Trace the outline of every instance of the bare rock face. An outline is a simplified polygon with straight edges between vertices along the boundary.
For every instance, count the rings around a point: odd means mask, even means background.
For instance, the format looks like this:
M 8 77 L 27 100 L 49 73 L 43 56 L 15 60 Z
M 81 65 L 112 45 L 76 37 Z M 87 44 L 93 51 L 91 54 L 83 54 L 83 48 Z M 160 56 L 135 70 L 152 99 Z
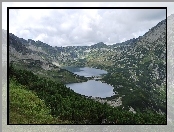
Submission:
M 30 39 L 28 40 L 22 39 L 24 38 L 19 38 L 13 34 L 9 33 L 9 53 L 10 59 L 9 57 L 9 62 L 13 61 L 16 62 L 22 61 L 27 64 L 29 64 L 31 61 L 32 60 L 35 62 L 40 62 L 40 67 L 44 69 L 44 70 L 48 70 L 52 69 L 50 65 L 51 62 L 51 64 L 57 66 L 58 64 L 58 62 L 56 58 L 51 56 L 53 55 L 49 53 L 47 49 L 43 49 L 43 47 L 46 45 L 47 47 L 47 44 L 44 44 L 43 43 L 39 41 L 40 42 L 35 42 L 35 41 Z M 3 36 L 5 36 L 7 35 L 6 31 L 3 30 Z M 49 45 L 48 47 L 50 47 Z M 56 65 L 55 64 L 56 62 Z

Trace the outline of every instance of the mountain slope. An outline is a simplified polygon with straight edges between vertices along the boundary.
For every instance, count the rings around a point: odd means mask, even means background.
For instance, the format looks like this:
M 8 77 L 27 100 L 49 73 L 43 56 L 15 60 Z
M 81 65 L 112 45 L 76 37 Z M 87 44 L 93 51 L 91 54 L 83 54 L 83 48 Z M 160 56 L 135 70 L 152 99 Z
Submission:
M 126 106 L 132 106 L 133 108 L 145 110 L 150 108 L 156 111 L 161 111 L 166 113 L 166 20 L 163 20 L 150 30 L 144 35 L 136 40 L 133 45 L 129 46 L 125 52 L 124 50 L 118 54 L 116 53 L 113 58 L 115 60 L 114 67 L 110 68 L 109 70 L 111 74 L 109 74 L 103 79 L 107 82 L 111 84 L 115 87 L 115 92 L 120 95 L 124 96 L 123 99 L 123 103 Z
M 67 124 L 100 124 L 104 121 L 101 120 L 108 119 L 104 124 L 165 124 L 166 120 L 165 116 L 154 112 L 149 110 L 145 112 L 139 112 L 139 111 L 135 114 L 126 110 L 124 110 L 120 107 L 114 107 L 110 106 L 106 103 L 102 104 L 79 94 L 68 88 L 64 85 L 51 80 L 39 77 L 31 72 L 24 70 L 18 70 L 13 67 L 11 64 L 9 68 L 10 90 L 10 108 L 9 110 L 11 118 L 12 124 L 15 123 L 29 124 L 31 123 L 62 124 L 60 123 Z M 50 109 L 51 116 L 50 114 L 48 109 Z
M 63 65 L 78 66 L 84 66 L 95 67 L 107 70 L 109 73 L 102 80 L 114 86 L 114 90 L 118 96 L 123 96 L 123 103 L 126 106 L 134 106 L 134 108 L 139 108 L 143 110 L 149 109 L 153 109 L 156 111 L 162 111 L 166 114 L 166 20 L 163 20 L 155 26 L 142 36 L 135 39 L 131 39 L 122 43 L 115 44 L 106 46 L 104 43 L 99 43 L 91 46 L 87 46 L 75 47 L 71 46 L 62 48 L 65 49 L 61 51 L 61 55 L 66 54 L 63 61 L 59 59 L 59 63 L 62 63 Z M 76 57 L 70 56 L 69 51 L 72 54 L 76 54 Z M 140 106 L 136 105 L 135 100 L 137 100 Z
M 64 69 L 61 69 L 58 61 L 54 56 L 52 51 L 54 51 L 59 52 L 52 47 L 39 41 L 27 40 L 20 38 L 19 38 L 13 34 L 9 33 L 9 62 L 14 64 L 15 67 L 19 69 L 26 69 L 35 73 L 36 74 L 40 75 L 41 77 L 45 77 L 50 78 L 54 80 L 59 82 L 66 83 L 78 82 L 87 81 L 88 79 L 82 76 L 79 76 L 72 73 Z
M 147 111 L 149 109 L 153 110 L 157 112 L 161 112 L 166 113 L 166 19 L 160 22 L 146 33 L 143 36 L 120 43 L 111 45 L 107 45 L 101 42 L 90 46 L 77 46 L 57 47 L 53 47 L 39 41 L 28 40 L 20 39 L 10 33 L 10 61 L 14 61 L 19 64 L 15 67 L 19 68 L 21 64 L 29 69 L 32 69 L 32 71 L 39 71 L 38 75 L 39 74 L 44 74 L 44 76 L 52 76 L 49 78 L 59 80 L 59 82 L 66 83 L 67 77 L 62 80 L 58 79 L 63 77 L 64 77 L 65 73 L 60 75 L 61 71 L 59 67 L 54 64 L 69 66 L 84 66 L 95 67 L 107 70 L 108 74 L 104 76 L 103 81 L 113 86 L 114 86 L 114 91 L 117 95 L 111 98 L 115 98 L 122 97 L 123 107 L 127 108 L 132 107 L 137 110 L 143 111 Z M 81 77 L 77 77 L 71 73 L 68 74 L 69 78 L 67 82 L 80 81 L 85 81 L 88 79 Z M 53 75 L 53 74 L 58 73 L 60 74 Z M 69 79 L 72 77 L 74 80 Z

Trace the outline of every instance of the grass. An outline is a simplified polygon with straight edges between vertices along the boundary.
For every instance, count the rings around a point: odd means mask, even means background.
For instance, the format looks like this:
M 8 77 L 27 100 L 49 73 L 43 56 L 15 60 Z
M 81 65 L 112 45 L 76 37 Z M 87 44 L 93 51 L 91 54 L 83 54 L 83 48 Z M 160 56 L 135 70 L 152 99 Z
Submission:
M 31 91 L 27 90 L 24 86 L 17 84 L 14 80 L 10 80 L 9 95 L 9 124 L 45 124 L 56 123 L 56 119 L 51 116 L 49 108 L 47 108 L 45 104 L 42 100 L 38 98 L 36 94 Z

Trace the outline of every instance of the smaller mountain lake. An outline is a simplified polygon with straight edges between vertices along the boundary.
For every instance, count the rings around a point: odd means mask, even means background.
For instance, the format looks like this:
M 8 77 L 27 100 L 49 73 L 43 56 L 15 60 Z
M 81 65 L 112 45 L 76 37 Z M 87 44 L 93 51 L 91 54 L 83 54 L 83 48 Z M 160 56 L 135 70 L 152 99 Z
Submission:
M 107 74 L 107 71 L 99 69 L 87 67 L 62 67 L 65 69 L 69 71 L 74 73 L 75 74 L 82 76 L 89 77 L 95 76 L 99 76 L 103 74 Z
M 100 98 L 110 97 L 114 95 L 113 91 L 113 87 L 109 85 L 106 83 L 102 83 L 101 81 L 89 80 L 87 82 L 77 83 L 66 84 L 66 86 L 73 90 L 77 93 L 81 94 L 82 95 L 96 97 L 102 97 Z M 107 71 L 99 69 L 92 68 L 86 67 L 64 67 L 64 69 L 66 69 L 78 75 L 88 77 L 96 76 L 99 77 L 103 74 L 106 74 L 107 72 Z

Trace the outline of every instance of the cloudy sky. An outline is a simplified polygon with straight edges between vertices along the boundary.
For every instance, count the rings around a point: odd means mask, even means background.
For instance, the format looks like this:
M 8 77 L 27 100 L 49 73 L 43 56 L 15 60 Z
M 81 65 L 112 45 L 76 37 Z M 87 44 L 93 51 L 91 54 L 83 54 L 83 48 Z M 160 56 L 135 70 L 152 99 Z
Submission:
M 47 10 L 41 9 L 11 9 L 9 13 L 9 31 L 17 36 L 21 38 L 28 39 L 32 39 L 36 41 L 39 40 L 50 45 L 55 46 L 85 45 L 89 45 L 94 44 L 99 42 L 103 42 L 107 44 L 112 44 L 122 42 L 132 38 L 135 38 L 142 35 L 159 22 L 166 18 L 166 13 L 164 9 L 103 9 L 45 9 Z M 100 4 L 96 3 L 98 6 L 102 6 Z M 12 6 L 16 6 L 14 2 Z M 49 6 L 54 5 L 50 4 Z

